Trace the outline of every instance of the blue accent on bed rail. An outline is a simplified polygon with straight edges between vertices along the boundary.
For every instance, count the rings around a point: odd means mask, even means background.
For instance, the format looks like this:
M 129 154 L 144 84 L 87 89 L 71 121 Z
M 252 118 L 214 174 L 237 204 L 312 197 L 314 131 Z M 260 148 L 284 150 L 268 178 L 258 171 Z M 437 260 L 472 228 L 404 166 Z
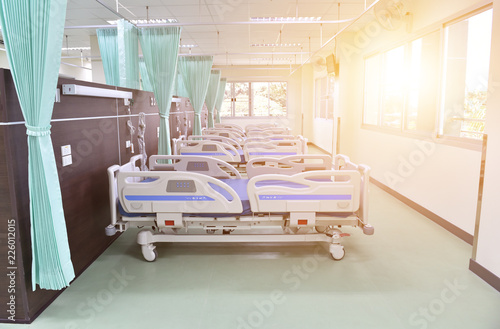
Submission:
M 249 155 L 297 155 L 297 153 L 295 152 L 249 152 Z
M 351 200 L 351 195 L 259 195 L 259 200 Z
M 207 196 L 200 195 L 198 196 L 193 196 L 171 195 L 126 195 L 124 199 L 131 201 L 214 201 L 214 199 Z

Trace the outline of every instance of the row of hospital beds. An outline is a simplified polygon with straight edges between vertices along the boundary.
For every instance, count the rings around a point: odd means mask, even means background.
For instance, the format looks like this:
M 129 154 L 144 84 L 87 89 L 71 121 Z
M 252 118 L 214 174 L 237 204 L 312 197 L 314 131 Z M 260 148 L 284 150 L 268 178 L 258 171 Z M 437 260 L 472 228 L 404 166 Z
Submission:
M 108 236 L 132 227 L 150 227 L 139 232 L 136 238 L 146 261 L 154 261 L 158 256 L 155 243 L 162 242 L 308 242 L 320 241 L 329 244 L 329 251 L 334 260 L 343 259 L 345 251 L 340 241 L 348 234 L 342 232 L 342 226 L 360 227 L 367 236 L 374 233 L 373 227 L 368 224 L 368 192 L 369 170 L 368 166 L 353 164 L 347 156 L 337 155 L 333 160 L 330 156 L 296 154 L 279 156 L 251 156 L 251 151 L 245 152 L 246 142 L 243 146 L 243 159 L 235 145 L 230 151 L 246 161 L 246 177 L 242 177 L 241 173 L 229 162 L 238 163 L 238 158 L 228 161 L 192 150 L 188 152 L 188 147 L 214 145 L 206 143 L 214 140 L 187 139 L 178 145 L 179 154 L 170 156 L 152 156 L 149 160 L 149 170 L 141 171 L 138 164 L 141 156 L 136 156 L 123 166 L 115 165 L 108 168 L 111 209 L 111 224 L 105 229 Z M 210 152 L 226 153 L 222 150 L 210 147 Z
M 245 131 L 236 125 L 230 124 L 223 125 L 219 124 L 214 128 L 204 129 L 201 136 L 182 136 L 178 139 L 173 139 L 173 154 L 178 155 L 198 155 L 214 157 L 233 164 L 245 164 L 253 158 L 265 156 L 280 157 L 294 155 L 307 154 L 307 140 L 301 136 L 296 136 L 290 135 L 289 129 L 266 125 L 256 125 L 252 126 Z

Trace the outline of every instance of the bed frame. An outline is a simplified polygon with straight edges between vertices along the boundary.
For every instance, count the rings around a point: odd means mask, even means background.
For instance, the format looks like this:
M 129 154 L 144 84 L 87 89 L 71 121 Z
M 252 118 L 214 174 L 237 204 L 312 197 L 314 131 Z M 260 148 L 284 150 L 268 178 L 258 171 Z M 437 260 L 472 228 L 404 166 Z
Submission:
M 118 231 L 123 232 L 131 226 L 151 226 L 153 230 L 141 230 L 136 238 L 147 261 L 153 261 L 158 257 L 154 242 L 324 242 L 329 243 L 329 251 L 334 260 L 341 260 L 346 252 L 340 241 L 349 234 L 342 233 L 341 226 L 360 227 L 367 236 L 373 234 L 374 228 L 367 223 L 368 213 L 368 190 L 369 170 L 368 166 L 352 164 L 346 156 L 336 156 L 333 170 L 308 171 L 290 176 L 278 174 L 267 174 L 255 176 L 248 181 L 247 190 L 251 211 L 251 215 L 241 215 L 243 208 L 240 196 L 226 183 L 215 178 L 192 171 L 139 171 L 136 163 L 140 157 L 133 157 L 130 163 L 120 166 L 111 166 L 108 170 L 110 187 L 111 223 L 106 229 L 106 234 L 113 235 Z M 119 215 L 118 204 L 126 211 L 128 215 Z

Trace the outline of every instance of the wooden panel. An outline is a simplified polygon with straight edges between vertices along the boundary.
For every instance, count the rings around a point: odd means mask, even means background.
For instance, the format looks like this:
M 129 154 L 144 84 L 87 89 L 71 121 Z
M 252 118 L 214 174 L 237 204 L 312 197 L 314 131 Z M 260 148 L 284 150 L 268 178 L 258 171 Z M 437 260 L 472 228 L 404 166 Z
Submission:
M 127 162 L 132 155 L 139 153 L 137 141 L 138 113 L 142 112 L 146 113 L 146 131 L 145 135 L 147 156 L 157 154 L 158 143 L 157 132 L 159 125 L 158 107 L 150 104 L 153 93 L 133 90 L 133 103 L 127 107 L 121 99 L 102 98 L 83 96 L 61 96 L 61 102 L 54 105 L 51 137 L 59 176 L 68 236 L 74 268 L 77 276 L 99 256 L 116 237 L 107 237 L 104 233 L 104 229 L 110 222 L 108 189 L 107 168 L 112 165 Z M 28 155 L 26 129 L 14 85 L 9 71 L 1 69 L 0 74 L 0 121 L 15 123 L 8 126 L 0 126 L 0 208 L 3 224 L 11 218 L 17 219 L 17 249 L 19 274 L 16 278 L 16 296 L 19 300 L 16 315 L 17 322 L 31 322 L 61 291 L 31 290 L 31 249 L 28 181 Z M 174 111 L 179 117 L 174 126 L 181 125 L 182 133 L 191 133 L 194 114 L 189 99 L 183 98 L 181 103 L 175 103 Z M 73 164 L 62 167 L 61 145 L 70 145 Z M 117 88 L 109 86 L 68 79 L 60 79 L 58 85 L 69 83 L 112 89 Z M 4 241 L 7 227 L 4 225 L 0 227 L 0 241 Z M 125 147 L 126 140 L 133 141 L 135 154 Z M 129 118 L 136 129 L 132 137 L 127 125 Z M 0 310 L 0 322 L 8 322 L 5 310 Z M 6 274 L 0 277 L 0 287 L 6 287 Z M 1 302 L 7 297 L 6 291 L 0 291 Z M 5 245 L 0 245 L 0 253 L 6 255 Z M 189 131 L 187 122 L 192 123 Z
M 19 219 L 13 214 L 15 202 L 12 198 L 12 183 L 10 179 L 8 160 L 6 156 L 0 156 L 0 256 L 0 288 L 0 303 L 7 306 L 0 310 L 0 319 L 15 319 L 19 321 L 27 321 L 26 306 L 24 302 L 26 299 L 26 291 L 24 278 L 22 248 L 20 241 Z M 6 153 L 5 127 L 0 126 L 0 154 L 5 155 Z

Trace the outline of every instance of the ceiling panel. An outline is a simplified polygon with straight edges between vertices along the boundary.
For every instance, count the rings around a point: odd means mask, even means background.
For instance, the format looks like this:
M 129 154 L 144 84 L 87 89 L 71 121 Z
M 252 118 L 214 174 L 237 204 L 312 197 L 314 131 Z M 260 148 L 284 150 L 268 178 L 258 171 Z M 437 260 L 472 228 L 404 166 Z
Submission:
M 252 65 L 263 63 L 267 65 L 272 52 L 300 52 L 300 47 L 285 48 L 257 47 L 250 47 L 251 43 L 279 43 L 281 29 L 281 43 L 300 43 L 305 52 L 301 57 L 308 58 L 309 47 L 313 53 L 320 48 L 321 44 L 335 34 L 338 28 L 337 24 L 323 25 L 322 40 L 320 38 L 320 24 L 226 24 L 236 22 L 247 22 L 250 17 L 285 16 L 292 16 L 322 17 L 322 20 L 337 20 L 339 14 L 337 3 L 329 0 L 158 0 L 140 1 L 136 0 L 119 0 L 126 9 L 120 7 L 118 13 L 129 19 L 166 18 L 176 18 L 180 24 L 198 24 L 183 26 L 182 37 L 182 44 L 196 44 L 200 47 L 193 48 L 191 53 L 223 54 L 227 52 L 229 56 L 215 56 L 215 63 L 221 62 L 235 65 L 239 64 Z M 108 25 L 107 20 L 116 20 L 118 16 L 94 0 L 68 0 L 66 26 Z M 95 35 L 95 29 L 67 29 L 64 34 L 68 36 L 68 46 L 89 46 L 90 42 L 89 35 Z M 341 0 L 340 19 L 356 18 L 364 7 L 364 0 Z M 291 60 L 295 61 L 295 55 L 276 55 L 276 62 L 281 61 L 287 63 Z M 116 6 L 115 0 L 100 0 L 114 10 Z M 186 49 L 182 49 L 183 54 L 190 51 Z M 367 0 L 369 5 L 374 0 Z M 242 55 L 234 54 L 247 53 Z

